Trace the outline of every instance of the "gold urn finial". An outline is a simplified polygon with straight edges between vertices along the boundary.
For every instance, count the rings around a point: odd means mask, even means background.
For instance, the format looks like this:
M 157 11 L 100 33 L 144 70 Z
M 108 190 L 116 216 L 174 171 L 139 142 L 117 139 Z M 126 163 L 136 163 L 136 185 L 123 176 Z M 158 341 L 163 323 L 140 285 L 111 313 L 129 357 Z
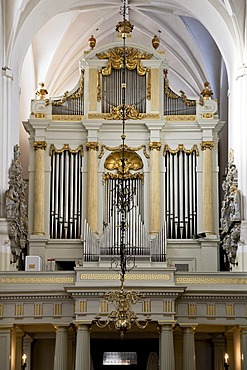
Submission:
M 36 95 L 39 97 L 37 98 L 41 100 L 45 100 L 45 99 L 48 93 L 48 91 L 45 87 L 45 84 L 42 82 L 39 83 L 40 89 L 37 89 L 36 91 Z
M 131 33 L 134 27 L 134 25 L 133 25 L 127 20 L 123 21 L 120 21 L 116 26 L 116 31 L 120 33 L 124 33 L 129 34 Z
M 159 47 L 160 43 L 160 41 L 157 35 L 154 35 L 154 36 L 152 40 L 152 45 L 155 50 Z
M 210 87 L 210 83 L 206 81 L 204 84 L 204 88 L 201 92 L 202 97 L 204 98 L 202 99 L 208 100 L 212 98 L 213 94 L 213 92 Z
M 88 43 L 89 47 L 93 50 L 96 44 L 96 39 L 92 34 L 88 40 Z

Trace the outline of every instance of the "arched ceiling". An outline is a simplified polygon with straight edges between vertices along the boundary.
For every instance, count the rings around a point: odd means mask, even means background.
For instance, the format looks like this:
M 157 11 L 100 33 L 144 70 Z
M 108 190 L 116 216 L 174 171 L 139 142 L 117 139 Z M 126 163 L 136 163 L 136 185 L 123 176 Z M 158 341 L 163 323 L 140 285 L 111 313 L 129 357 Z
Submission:
M 122 17 L 119 13 L 123 0 L 70 0 L 65 1 L 57 0 L 13 0 L 6 3 L 6 34 L 8 41 L 6 59 L 21 66 L 24 59 L 24 65 L 32 60 L 33 79 L 37 86 L 39 81 L 44 81 L 51 95 L 60 95 L 66 90 L 72 89 L 76 84 L 79 78 L 78 65 L 84 51 L 88 49 L 88 39 L 92 33 L 97 38 L 97 47 L 116 41 L 117 35 L 115 27 Z M 189 96 L 199 95 L 205 81 L 209 80 L 215 92 L 215 96 L 219 95 L 221 70 L 222 66 L 222 54 L 228 64 L 232 50 L 234 46 L 234 38 L 229 35 L 241 35 L 241 22 L 231 21 L 237 13 L 243 13 L 245 1 L 241 0 L 175 0 L 129 0 L 128 4 L 130 8 L 129 18 L 134 27 L 131 41 L 150 46 L 152 37 L 158 33 L 160 37 L 160 50 L 164 50 L 170 65 L 169 78 L 171 86 L 178 92 L 181 88 Z M 221 49 L 221 40 L 228 38 L 228 43 Z M 28 58 L 23 59 L 27 52 Z M 236 46 L 241 48 L 241 42 Z

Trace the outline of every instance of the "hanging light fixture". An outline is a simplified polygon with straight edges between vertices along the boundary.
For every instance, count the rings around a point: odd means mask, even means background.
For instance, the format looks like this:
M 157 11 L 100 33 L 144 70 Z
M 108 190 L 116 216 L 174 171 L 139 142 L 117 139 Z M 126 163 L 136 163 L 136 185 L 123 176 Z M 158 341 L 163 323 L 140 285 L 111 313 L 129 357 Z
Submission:
M 119 225 L 120 233 L 119 255 L 113 258 L 111 266 L 118 270 L 120 274 L 120 291 L 112 291 L 101 295 L 101 298 L 114 306 L 114 310 L 110 312 L 106 320 L 102 320 L 100 315 L 96 316 L 94 321 L 98 327 L 103 328 L 108 326 L 114 329 L 120 333 L 120 337 L 123 338 L 126 332 L 131 329 L 133 324 L 142 329 L 146 328 L 151 319 L 147 316 L 145 320 L 139 320 L 136 314 L 132 309 L 132 305 L 135 305 L 139 301 L 143 301 L 144 295 L 138 292 L 132 291 L 126 291 L 124 287 L 125 277 L 126 273 L 135 267 L 135 258 L 133 254 L 132 255 L 130 246 L 127 251 L 125 237 L 127 226 L 127 214 L 135 206 L 134 203 L 135 189 L 128 186 L 125 177 L 126 155 L 126 148 L 125 141 L 126 137 L 125 132 L 126 110 L 126 34 L 129 30 L 128 26 L 130 22 L 125 19 L 129 12 L 129 6 L 126 5 L 126 0 L 123 0 L 123 4 L 120 8 L 120 13 L 123 17 L 123 21 L 121 22 L 122 30 L 121 28 L 123 42 L 122 53 L 122 80 L 121 84 L 122 98 L 121 110 L 122 124 L 122 133 L 121 137 L 122 141 L 122 154 L 121 158 L 122 174 L 114 191 L 116 194 L 116 198 L 114 205 L 121 216 Z

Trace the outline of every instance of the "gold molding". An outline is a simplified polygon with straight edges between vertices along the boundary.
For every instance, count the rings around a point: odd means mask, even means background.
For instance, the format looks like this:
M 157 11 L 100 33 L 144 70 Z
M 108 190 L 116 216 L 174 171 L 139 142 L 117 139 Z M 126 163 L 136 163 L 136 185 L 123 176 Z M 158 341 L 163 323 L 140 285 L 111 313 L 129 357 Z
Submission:
M 196 121 L 196 115 L 168 115 L 166 116 L 165 117 L 166 121 L 173 122 L 183 122 Z
M 52 115 L 52 121 L 59 121 L 74 122 L 76 121 L 77 122 L 81 121 L 83 117 L 82 115 Z
M 83 145 L 79 145 L 76 149 L 71 149 L 70 145 L 65 143 L 61 149 L 57 149 L 55 145 L 53 144 L 50 145 L 49 155 L 51 156 L 53 151 L 58 154 L 64 152 L 64 151 L 68 151 L 73 154 L 80 152 L 80 154 L 83 158 L 84 154 Z
M 151 99 L 151 70 L 149 67 L 147 70 L 147 92 L 146 97 L 149 102 Z
M 160 151 L 161 149 L 161 142 L 160 142 L 152 141 L 154 142 L 149 142 L 149 148 L 150 152 L 151 150 L 155 150 Z
M 72 277 L 24 277 L 19 277 L 15 278 L 1 278 L 1 283 L 4 284 L 52 284 L 57 284 L 74 283 L 74 278 Z
M 100 159 L 103 157 L 104 153 L 104 149 L 105 149 L 112 152 L 119 151 L 123 150 L 123 146 L 122 144 L 117 147 L 110 147 L 104 144 L 101 147 L 101 151 L 98 157 Z M 141 145 L 138 147 L 130 147 L 125 144 L 124 146 L 124 150 L 128 151 L 132 151 L 135 152 L 140 150 L 143 149 L 143 153 L 146 158 L 148 159 L 150 158 L 146 150 L 146 145 Z
M 100 119 L 106 120 L 111 119 L 118 119 L 120 120 L 122 118 L 111 118 L 111 113 L 88 113 L 87 118 L 88 119 Z M 155 120 L 159 120 L 161 119 L 161 115 L 158 113 L 138 113 L 138 118 L 134 118 L 142 120 L 144 119 Z M 130 119 L 131 119 L 131 117 L 127 118 Z M 189 116 L 184 116 L 187 117 Z M 73 117 L 72 115 L 71 117 Z
M 201 145 L 201 150 L 204 151 L 207 149 L 212 150 L 215 145 L 214 141 L 203 141 L 199 144 Z
M 87 150 L 93 150 L 98 151 L 99 149 L 99 143 L 97 142 L 87 142 L 86 145 Z
M 191 107 L 192 106 L 196 106 L 196 100 L 189 100 L 186 95 L 184 91 L 182 90 L 180 90 L 180 96 L 172 91 L 170 87 L 169 86 L 169 81 L 166 77 L 165 79 L 165 94 L 169 97 L 167 98 L 176 99 L 182 99 L 182 100 L 186 105 L 187 106 Z
M 38 150 L 46 150 L 47 145 L 46 141 L 34 141 L 33 146 L 35 151 Z
M 110 113 L 107 113 L 107 119 L 114 120 L 121 120 L 124 118 L 125 120 L 130 119 L 136 120 L 141 119 L 143 118 L 143 114 L 138 112 L 138 111 L 135 106 L 136 105 L 122 105 L 122 104 L 116 107 L 111 106 L 110 109 Z
M 171 280 L 171 278 L 170 274 L 128 274 L 125 276 L 125 280 L 163 280 L 167 281 Z M 100 273 L 102 274 L 93 273 L 89 274 L 85 273 L 81 273 L 83 274 L 80 274 L 80 280 L 119 280 L 119 276 L 116 274 L 106 274 Z
M 199 152 L 198 147 L 195 143 L 191 148 L 192 149 L 185 149 L 184 144 L 178 144 L 178 147 L 175 149 L 174 150 L 170 148 L 170 147 L 167 143 L 164 147 L 163 156 L 166 156 L 167 151 L 168 152 L 172 154 L 175 154 L 179 152 L 180 151 L 182 151 L 187 154 L 190 154 L 195 151 L 197 156 L 199 156 Z
M 68 91 L 65 91 L 65 92 L 60 100 L 56 100 L 52 101 L 52 105 L 55 106 L 60 106 L 69 99 L 77 99 L 83 96 L 84 92 L 84 75 L 85 71 L 83 70 L 81 70 L 81 75 L 80 77 L 78 89 L 73 93 L 70 96 Z
M 179 284 L 197 284 L 212 285 L 216 284 L 220 285 L 241 284 L 246 285 L 247 283 L 247 278 L 223 278 L 197 277 L 176 277 L 176 283 Z
M 141 62 L 141 59 L 146 60 L 150 60 L 153 54 L 146 53 L 142 53 L 137 49 L 130 47 L 125 47 L 126 64 L 126 68 L 130 70 L 137 69 L 137 73 L 142 76 L 146 74 L 148 68 L 144 67 Z M 106 76 L 110 75 L 113 68 L 118 70 L 122 68 L 123 64 L 123 47 L 115 47 L 117 48 L 110 49 L 106 52 L 102 53 L 98 53 L 96 54 L 99 59 L 108 59 L 108 63 L 106 67 L 102 69 L 102 75 Z

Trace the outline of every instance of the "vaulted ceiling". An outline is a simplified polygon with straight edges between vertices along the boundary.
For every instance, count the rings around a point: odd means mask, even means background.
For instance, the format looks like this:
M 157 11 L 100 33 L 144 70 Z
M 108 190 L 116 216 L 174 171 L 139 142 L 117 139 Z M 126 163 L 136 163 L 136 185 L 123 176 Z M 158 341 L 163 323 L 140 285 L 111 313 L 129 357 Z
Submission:
M 78 65 L 84 51 L 88 49 L 88 39 L 92 33 L 96 38 L 98 47 L 116 41 L 117 35 L 115 26 L 122 17 L 119 13 L 123 0 L 104 0 L 100 2 L 93 0 L 71 0 L 65 1 L 55 0 L 51 1 L 45 0 L 14 0 L 7 4 L 7 21 L 11 11 L 15 15 L 12 26 L 6 29 L 10 36 L 9 51 L 16 42 L 15 53 L 21 61 L 23 49 L 26 55 L 22 71 L 23 75 L 32 73 L 34 84 L 44 81 L 51 95 L 61 95 L 65 90 L 69 90 L 75 86 L 79 78 Z M 155 1 L 143 0 L 130 0 L 126 4 L 130 6 L 129 18 L 134 27 L 131 41 L 151 46 L 152 37 L 156 34 L 160 37 L 160 45 L 159 50 L 163 50 L 170 64 L 169 77 L 171 86 L 177 91 L 184 90 L 188 96 L 194 96 L 199 94 L 205 81 L 209 80 L 214 90 L 216 98 L 219 93 L 223 66 L 221 52 L 207 29 L 220 27 L 217 16 L 228 18 L 232 10 L 242 13 L 244 0 L 235 1 L 235 6 L 231 0 L 199 0 L 195 1 L 189 0 L 182 1 L 160 0 Z M 215 17 L 215 24 L 207 24 L 207 19 L 210 20 L 212 16 Z

